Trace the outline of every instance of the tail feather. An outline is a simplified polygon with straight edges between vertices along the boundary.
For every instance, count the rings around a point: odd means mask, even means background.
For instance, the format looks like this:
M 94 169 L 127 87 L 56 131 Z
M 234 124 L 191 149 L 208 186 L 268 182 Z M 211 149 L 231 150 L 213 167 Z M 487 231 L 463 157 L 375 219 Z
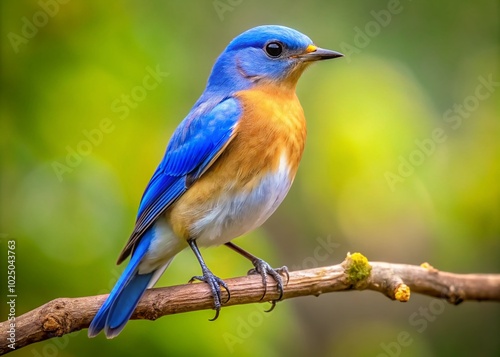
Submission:
M 129 283 L 116 298 L 109 309 L 104 331 L 107 338 L 114 338 L 122 331 L 135 309 L 140 299 L 146 290 L 149 283 L 154 273 L 154 272 L 146 274 L 137 274 L 137 272 Z
M 146 232 L 137 246 L 133 254 L 129 263 L 103 305 L 101 307 L 90 324 L 88 331 L 88 337 L 95 337 L 103 328 L 107 338 L 113 338 L 122 330 L 132 314 L 137 304 L 155 275 L 156 270 L 146 274 L 138 274 L 138 266 L 148 249 L 153 235 Z

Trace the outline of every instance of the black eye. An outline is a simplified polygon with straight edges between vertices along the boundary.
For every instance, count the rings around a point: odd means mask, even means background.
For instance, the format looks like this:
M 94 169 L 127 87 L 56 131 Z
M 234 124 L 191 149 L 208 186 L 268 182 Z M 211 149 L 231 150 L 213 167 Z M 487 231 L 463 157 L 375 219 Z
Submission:
M 280 56 L 282 54 L 283 50 L 283 45 L 279 42 L 271 42 L 266 45 L 265 50 L 269 57 L 276 58 Z

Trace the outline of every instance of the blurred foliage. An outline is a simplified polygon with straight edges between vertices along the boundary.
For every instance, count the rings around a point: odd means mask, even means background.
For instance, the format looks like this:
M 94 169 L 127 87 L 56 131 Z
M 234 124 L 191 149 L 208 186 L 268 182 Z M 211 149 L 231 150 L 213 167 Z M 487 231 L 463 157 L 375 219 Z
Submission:
M 9 238 L 17 241 L 17 311 L 21 314 L 54 298 L 108 293 L 123 268 L 113 265 L 132 228 L 141 193 L 162 156 L 170 134 L 201 93 L 214 60 L 234 36 L 251 27 L 269 23 L 283 24 L 305 32 L 320 46 L 346 52 L 346 58 L 318 64 L 305 73 L 297 89 L 309 122 L 308 142 L 301 167 L 290 196 L 264 227 L 237 241 L 276 266 L 285 264 L 294 269 L 339 263 L 348 251 L 360 251 L 372 260 L 418 264 L 426 260 L 439 269 L 461 272 L 500 272 L 500 195 L 499 4 L 493 0 L 471 2 L 323 1 L 127 1 L 119 2 L 42 0 L 38 1 L 1 1 L 1 210 L 2 256 Z M 165 317 L 155 322 L 132 321 L 118 338 L 109 341 L 100 336 L 90 341 L 83 332 L 40 343 L 15 352 L 11 356 L 168 355 L 302 356 L 444 356 L 500 356 L 500 309 L 497 303 L 466 303 L 457 307 L 414 295 L 408 304 L 395 303 L 377 294 L 352 292 L 283 302 L 270 314 L 263 313 L 265 305 L 227 307 L 216 322 L 208 322 L 211 310 Z M 222 278 L 244 274 L 249 267 L 247 262 L 223 247 L 204 251 L 208 265 Z M 200 271 L 194 257 L 188 251 L 179 254 L 158 285 L 182 284 Z M 163 72 L 154 82 L 142 83 L 149 72 Z

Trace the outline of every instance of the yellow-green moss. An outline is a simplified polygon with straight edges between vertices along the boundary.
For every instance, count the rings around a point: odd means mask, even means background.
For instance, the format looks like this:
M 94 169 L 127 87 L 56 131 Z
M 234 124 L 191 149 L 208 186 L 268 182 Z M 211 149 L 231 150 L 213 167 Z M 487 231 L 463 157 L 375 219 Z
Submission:
M 346 263 L 345 273 L 346 271 L 348 281 L 352 284 L 356 284 L 368 278 L 371 272 L 372 267 L 369 265 L 368 260 L 365 256 L 360 253 L 355 253 L 351 254 L 347 254 Z

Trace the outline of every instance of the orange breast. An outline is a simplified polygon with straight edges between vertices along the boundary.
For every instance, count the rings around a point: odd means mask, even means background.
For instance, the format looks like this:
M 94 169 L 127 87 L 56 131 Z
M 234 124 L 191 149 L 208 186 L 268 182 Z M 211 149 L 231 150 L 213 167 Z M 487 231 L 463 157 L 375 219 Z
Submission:
M 190 228 L 216 203 L 219 196 L 230 197 L 233 191 L 235 196 L 242 192 L 249 192 L 259 185 L 264 176 L 279 169 L 280 159 L 284 157 L 288 166 L 288 174 L 290 182 L 294 179 L 303 150 L 306 136 L 306 127 L 303 111 L 294 91 L 288 90 L 275 86 L 264 86 L 240 92 L 235 95 L 242 102 L 243 112 L 242 117 L 237 125 L 235 137 L 220 156 L 204 174 L 174 205 L 167 213 L 167 218 L 170 222 L 175 233 L 187 239 L 190 235 Z
M 306 125 L 303 110 L 294 91 L 284 90 L 280 87 L 274 86 L 265 86 L 255 89 L 239 92 L 237 96 L 243 104 L 243 116 L 238 126 L 238 133 L 233 143 L 233 150 L 240 153 L 242 157 L 237 160 L 245 172 L 250 172 L 252 167 L 256 167 L 266 170 L 276 170 L 279 163 L 279 159 L 281 152 L 286 155 L 292 178 L 294 177 L 303 152 L 306 135 Z M 256 162 L 257 158 L 261 162 Z

